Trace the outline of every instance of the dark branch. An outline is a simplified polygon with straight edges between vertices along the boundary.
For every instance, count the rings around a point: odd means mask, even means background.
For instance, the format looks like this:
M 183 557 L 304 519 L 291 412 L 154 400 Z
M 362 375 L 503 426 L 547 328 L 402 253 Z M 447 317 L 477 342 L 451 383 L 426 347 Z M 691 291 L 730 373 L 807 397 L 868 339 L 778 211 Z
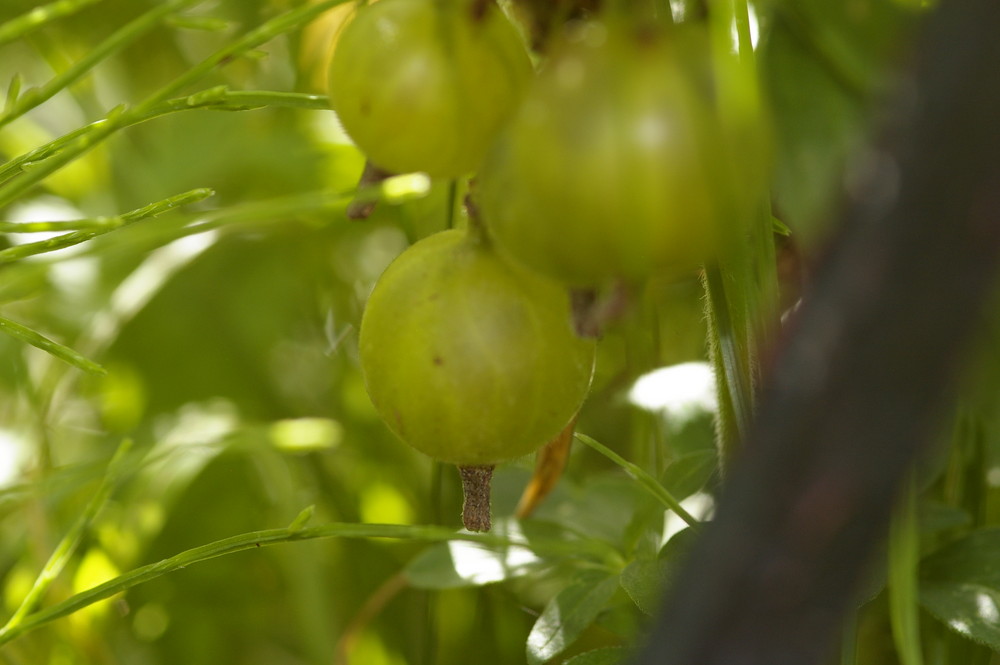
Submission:
M 993 288 L 1000 249 L 1000 24 L 1000 3 L 995 0 L 950 0 L 931 16 L 916 52 L 912 96 L 898 115 L 887 159 L 899 176 L 873 185 L 897 188 L 849 205 L 844 232 L 817 274 L 775 364 L 742 460 L 736 465 L 720 502 L 716 521 L 708 527 L 668 598 L 653 638 L 640 662 L 673 665 L 807 665 L 825 662 L 878 539 L 882 538 L 901 478 L 931 439 L 949 401 L 972 331 Z

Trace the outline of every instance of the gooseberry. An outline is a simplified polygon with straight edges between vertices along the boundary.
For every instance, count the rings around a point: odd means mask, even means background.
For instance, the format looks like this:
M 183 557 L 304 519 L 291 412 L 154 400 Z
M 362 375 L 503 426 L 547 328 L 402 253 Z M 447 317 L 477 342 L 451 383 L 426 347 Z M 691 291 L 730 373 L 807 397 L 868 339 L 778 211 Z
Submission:
M 724 239 L 735 236 L 752 178 L 746 178 L 761 162 L 752 154 L 741 154 L 727 143 L 727 132 L 713 106 L 713 81 L 706 38 L 680 28 L 665 32 L 614 22 L 588 24 L 556 45 L 512 120 L 498 137 L 478 176 L 479 200 L 484 219 L 497 245 L 510 256 L 573 287 L 593 288 L 618 280 L 638 282 L 654 274 L 685 274 L 716 255 Z
M 577 413 L 589 388 L 594 362 L 595 344 L 575 337 L 568 317 L 565 293 L 558 285 L 499 256 L 480 233 L 452 229 L 429 236 L 407 249 L 387 268 L 370 295 L 362 318 L 359 341 L 361 367 L 370 397 L 387 426 L 404 441 L 432 458 L 459 465 L 465 477 L 474 472 L 487 480 L 494 464 L 531 453 L 557 435 Z M 482 518 L 467 514 L 466 527 L 483 530 Z
M 329 75 L 329 94 L 332 107 L 349 135 L 374 165 L 396 173 L 422 171 L 434 176 L 456 177 L 475 171 L 501 124 L 509 117 L 531 77 L 532 68 L 524 46 L 516 30 L 490 0 L 381 0 L 361 9 L 340 36 L 332 58 Z

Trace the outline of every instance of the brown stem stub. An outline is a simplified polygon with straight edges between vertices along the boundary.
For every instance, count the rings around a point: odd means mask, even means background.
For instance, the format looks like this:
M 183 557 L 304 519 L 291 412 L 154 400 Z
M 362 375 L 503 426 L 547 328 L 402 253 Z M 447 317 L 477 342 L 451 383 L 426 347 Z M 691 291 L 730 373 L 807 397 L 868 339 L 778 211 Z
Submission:
M 592 289 L 571 288 L 569 292 L 571 313 L 575 332 L 579 337 L 587 339 L 599 339 L 608 325 L 622 318 L 628 309 L 631 295 L 627 283 L 618 280 L 610 288 L 603 291 Z
M 367 160 L 358 184 L 358 189 L 362 190 L 379 184 L 394 174 L 375 165 Z M 377 201 L 359 195 L 347 206 L 346 213 L 347 218 L 353 220 L 360 220 L 367 219 L 375 209 Z
M 464 498 L 462 516 L 464 525 L 467 530 L 475 532 L 489 531 L 491 527 L 491 517 L 490 513 L 491 503 L 490 495 L 491 489 L 491 481 L 494 469 L 494 465 L 486 466 L 458 466 L 462 482 Z

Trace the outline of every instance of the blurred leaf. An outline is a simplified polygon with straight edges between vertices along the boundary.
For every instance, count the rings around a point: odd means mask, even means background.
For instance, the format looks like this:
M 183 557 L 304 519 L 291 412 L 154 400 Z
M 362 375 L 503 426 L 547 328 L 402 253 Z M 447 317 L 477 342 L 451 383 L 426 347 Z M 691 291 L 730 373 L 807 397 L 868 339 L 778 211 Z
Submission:
M 581 572 L 572 583 L 553 598 L 536 621 L 528 637 L 526 650 L 528 665 L 541 665 L 561 653 L 575 641 L 585 629 L 589 627 L 606 607 L 619 585 L 618 576 L 602 571 L 590 571 Z
M 639 466 L 626 460 L 606 446 L 587 435 L 577 432 L 574 436 L 578 440 L 597 451 L 617 464 L 638 482 L 639 486 L 674 512 L 692 527 L 699 522 L 694 518 L 681 506 L 679 501 L 653 477 Z
M 957 633 L 994 650 L 1000 650 L 1000 591 L 992 587 L 978 584 L 967 584 L 955 583 L 945 584 L 923 583 L 921 587 L 921 602 L 928 611 Z
M 923 539 L 938 533 L 959 527 L 970 526 L 972 521 L 970 515 L 965 511 L 942 502 L 929 499 L 922 497 L 918 510 L 920 525 L 919 532 Z
M 586 652 L 573 657 L 565 661 L 564 665 L 618 665 L 626 662 L 626 658 L 631 654 L 631 651 L 623 647 L 607 647 Z
M 672 579 L 685 554 L 689 551 L 697 534 L 694 530 L 688 528 L 676 534 L 664 545 L 656 559 L 638 559 L 630 563 L 622 572 L 620 581 L 623 588 L 639 609 L 647 615 L 653 615 L 657 610 L 663 592 Z
M 683 454 L 669 464 L 663 476 L 662 484 L 677 500 L 682 500 L 702 489 L 708 482 L 717 469 L 718 459 L 717 453 L 713 450 L 701 450 Z
M 921 570 L 920 601 L 926 609 L 956 632 L 1000 651 L 1000 528 L 979 530 L 947 546 L 924 560 Z
M 849 156 L 863 143 L 872 124 L 871 109 L 879 86 L 885 86 L 886 73 L 901 48 L 900 37 L 916 15 L 892 0 L 860 0 L 848 3 L 807 0 L 778 4 L 769 35 L 760 52 L 762 78 L 769 95 L 776 138 L 775 194 L 779 215 L 807 247 L 823 237 L 831 208 L 840 192 L 841 175 Z
M 669 560 L 656 559 L 652 560 L 636 560 L 632 562 L 621 572 L 621 585 L 639 609 L 648 615 L 652 615 L 656 610 L 662 590 L 669 576 L 668 569 L 674 566 Z

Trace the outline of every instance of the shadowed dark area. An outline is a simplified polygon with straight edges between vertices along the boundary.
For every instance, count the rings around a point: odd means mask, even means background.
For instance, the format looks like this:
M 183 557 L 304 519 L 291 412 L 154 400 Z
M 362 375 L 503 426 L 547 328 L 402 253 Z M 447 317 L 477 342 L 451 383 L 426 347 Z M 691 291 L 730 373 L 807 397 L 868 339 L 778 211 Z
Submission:
M 732 471 L 714 523 L 705 532 L 668 598 L 640 664 L 806 665 L 825 662 L 873 551 L 885 531 L 892 503 L 905 472 L 932 438 L 981 310 L 994 285 L 1000 242 L 1000 40 L 1000 4 L 992 0 L 946 2 L 929 16 L 922 39 L 917 43 L 909 97 L 896 114 L 885 162 L 898 170 L 898 190 L 875 174 L 872 189 L 891 188 L 846 206 L 844 230 L 819 270 L 775 364 L 742 459 Z

